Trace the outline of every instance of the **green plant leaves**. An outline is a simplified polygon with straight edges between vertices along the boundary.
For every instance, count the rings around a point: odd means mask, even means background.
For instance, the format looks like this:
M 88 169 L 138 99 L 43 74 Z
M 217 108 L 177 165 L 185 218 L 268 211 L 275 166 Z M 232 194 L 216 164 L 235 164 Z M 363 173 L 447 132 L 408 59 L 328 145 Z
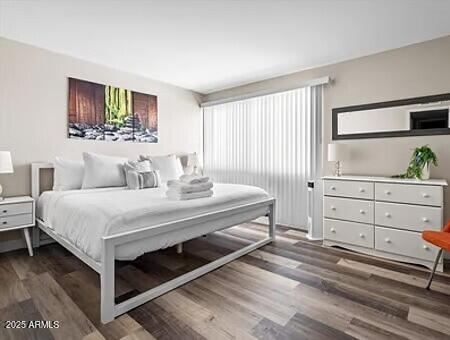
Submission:
M 422 179 L 422 172 L 425 165 L 430 163 L 437 167 L 438 163 L 438 160 L 436 155 L 431 149 L 428 145 L 423 145 L 423 146 L 416 148 L 413 153 L 408 167 L 404 174 L 397 175 L 392 177 L 405 178 L 411 178 Z

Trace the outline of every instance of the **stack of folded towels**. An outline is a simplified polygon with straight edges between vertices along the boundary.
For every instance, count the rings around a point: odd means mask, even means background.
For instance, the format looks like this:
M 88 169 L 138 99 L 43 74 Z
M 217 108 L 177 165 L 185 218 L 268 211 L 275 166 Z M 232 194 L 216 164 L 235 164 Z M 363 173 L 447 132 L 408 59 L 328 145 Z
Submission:
M 171 180 L 167 182 L 168 190 L 166 193 L 169 199 L 178 200 L 187 200 L 191 199 L 207 197 L 211 197 L 213 194 L 212 187 L 213 189 L 213 184 L 208 177 L 204 176 L 192 175 L 183 175 L 177 180 Z

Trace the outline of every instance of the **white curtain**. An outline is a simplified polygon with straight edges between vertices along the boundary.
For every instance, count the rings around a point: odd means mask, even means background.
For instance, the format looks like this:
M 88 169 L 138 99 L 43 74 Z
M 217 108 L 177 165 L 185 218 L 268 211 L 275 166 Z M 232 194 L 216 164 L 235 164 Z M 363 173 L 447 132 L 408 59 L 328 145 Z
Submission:
M 305 229 L 307 220 L 307 180 L 315 176 L 316 159 L 315 144 L 319 136 L 317 135 L 322 103 L 322 86 L 321 85 L 239 101 L 227 103 L 204 108 L 204 172 L 217 182 L 247 184 L 261 187 L 277 198 L 277 210 L 276 223 Z

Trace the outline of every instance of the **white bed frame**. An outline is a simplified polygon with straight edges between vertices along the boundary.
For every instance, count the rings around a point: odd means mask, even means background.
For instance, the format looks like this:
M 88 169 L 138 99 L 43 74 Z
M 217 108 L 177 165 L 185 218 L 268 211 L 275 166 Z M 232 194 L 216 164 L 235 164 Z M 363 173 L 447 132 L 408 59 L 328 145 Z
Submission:
M 56 233 L 41 220 L 37 218 L 37 233 L 33 233 L 35 246 L 39 247 L 39 228 L 93 269 L 100 274 L 101 284 L 101 323 L 108 323 L 118 316 L 205 274 L 214 270 L 242 256 L 275 240 L 275 198 L 268 198 L 257 202 L 226 209 L 214 211 L 153 226 L 102 237 L 102 254 L 100 263 L 95 261 Z M 267 206 L 266 214 L 269 218 L 269 224 L 268 237 L 256 242 L 207 264 L 122 302 L 115 305 L 115 247 L 124 244 L 166 233 L 169 225 L 171 231 L 192 227 L 200 223 L 210 222 L 212 223 L 241 213 L 254 211 Z M 32 197 L 37 200 L 41 192 L 40 185 L 40 177 L 41 169 L 53 169 L 53 163 L 32 163 Z M 244 220 L 222 228 L 222 230 L 241 223 L 249 222 L 248 220 Z M 177 251 L 181 251 L 181 244 L 177 246 Z

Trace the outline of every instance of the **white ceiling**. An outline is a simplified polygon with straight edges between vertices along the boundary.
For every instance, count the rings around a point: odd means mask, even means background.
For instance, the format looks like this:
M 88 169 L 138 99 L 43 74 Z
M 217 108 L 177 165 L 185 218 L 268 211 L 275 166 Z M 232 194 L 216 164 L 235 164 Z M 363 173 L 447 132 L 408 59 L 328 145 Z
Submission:
M 259 80 L 374 53 L 450 34 L 450 0 L 324 0 L 309 1 L 255 0 L 158 0 L 90 0 L 0 0 L 0 35 L 8 38 L 163 81 L 203 93 L 207 93 Z

